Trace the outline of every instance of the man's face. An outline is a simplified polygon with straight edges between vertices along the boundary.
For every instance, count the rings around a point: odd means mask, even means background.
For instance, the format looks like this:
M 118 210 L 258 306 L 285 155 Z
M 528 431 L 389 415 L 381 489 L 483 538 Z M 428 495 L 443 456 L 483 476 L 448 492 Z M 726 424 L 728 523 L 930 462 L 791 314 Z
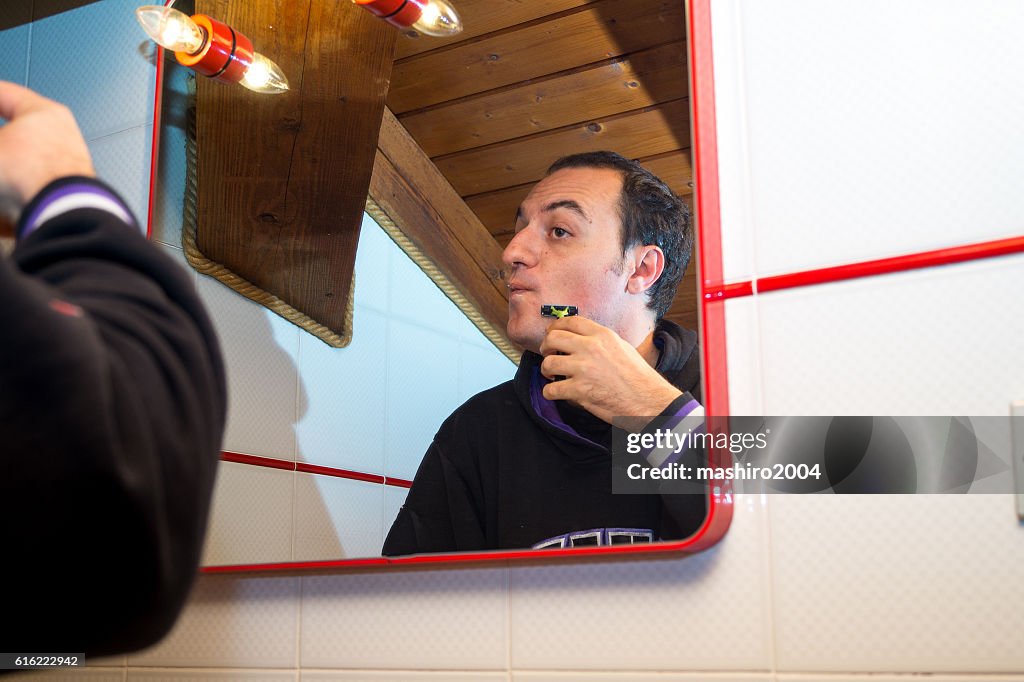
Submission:
M 551 319 L 540 316 L 540 307 L 545 304 L 578 306 L 580 314 L 617 331 L 630 296 L 625 292 L 629 271 L 624 269 L 621 242 L 622 229 L 619 205 L 623 182 L 621 173 L 613 169 L 595 168 L 567 168 L 555 172 L 537 184 L 521 205 L 516 220 L 516 233 L 502 255 L 508 269 L 509 301 L 508 335 L 511 339 L 528 349 L 537 352 Z

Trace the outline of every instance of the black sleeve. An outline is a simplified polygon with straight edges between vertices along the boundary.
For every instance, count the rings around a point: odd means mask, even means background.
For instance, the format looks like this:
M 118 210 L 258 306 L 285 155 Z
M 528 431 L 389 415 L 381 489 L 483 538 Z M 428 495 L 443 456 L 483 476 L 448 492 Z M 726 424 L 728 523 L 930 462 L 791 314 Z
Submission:
M 708 512 L 709 484 L 700 484 L 693 481 L 682 486 L 678 483 L 666 483 L 660 486 L 661 492 L 662 509 L 659 532 L 659 540 L 680 540 L 690 537 L 701 527 Z M 667 422 L 692 400 L 700 401 L 698 396 L 685 392 L 668 405 L 655 422 L 664 420 Z M 684 453 L 681 463 L 690 467 L 692 472 L 697 467 L 704 467 L 708 465 L 707 454 L 703 447 L 691 447 Z M 695 492 L 679 493 L 681 487 Z M 698 380 L 695 387 L 698 392 L 700 385 Z
M 388 534 L 382 552 L 386 556 L 433 552 L 446 552 L 484 549 L 486 544 L 483 519 L 469 485 L 445 452 L 445 448 L 438 436 L 430 446 L 419 467 L 406 500 Z
M 0 640 L 6 651 L 63 651 L 102 655 L 138 649 L 156 642 L 169 630 L 182 607 L 197 572 L 225 420 L 226 392 L 222 361 L 212 327 L 185 272 L 129 224 L 101 209 L 77 209 L 49 220 L 18 243 L 10 259 L 0 259 L 0 535 L 4 556 L 0 582 L 6 586 Z

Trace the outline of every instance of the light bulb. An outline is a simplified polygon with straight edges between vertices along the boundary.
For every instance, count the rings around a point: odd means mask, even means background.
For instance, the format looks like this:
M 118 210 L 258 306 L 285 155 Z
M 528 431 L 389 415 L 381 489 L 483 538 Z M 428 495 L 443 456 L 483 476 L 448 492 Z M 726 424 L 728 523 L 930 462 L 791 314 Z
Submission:
M 278 94 L 288 91 L 289 87 L 288 79 L 278 65 L 260 53 L 254 53 L 252 61 L 247 68 L 240 84 L 254 92 L 270 94 Z
M 352 2 L 363 7 L 372 14 L 401 29 L 413 29 L 424 34 L 439 37 L 444 37 L 454 35 L 462 31 L 462 24 L 458 15 L 447 0 L 352 0 Z
M 414 22 L 410 28 L 428 35 L 438 37 L 445 37 L 457 34 L 462 31 L 462 24 L 458 15 L 451 6 L 444 0 L 429 0 L 422 7 L 422 13 L 419 19 Z
M 204 45 L 207 39 L 201 28 L 188 16 L 174 8 L 150 5 L 136 8 L 136 18 L 149 36 L 161 46 L 172 51 L 190 54 L 198 52 Z
M 238 83 L 255 92 L 271 94 L 287 92 L 289 88 L 288 80 L 278 65 L 263 55 L 255 52 L 251 40 L 228 25 L 204 14 L 196 14 L 191 17 L 169 7 L 145 6 L 136 10 L 137 18 L 150 37 L 162 46 L 173 51 L 178 62 L 205 76 L 226 83 Z

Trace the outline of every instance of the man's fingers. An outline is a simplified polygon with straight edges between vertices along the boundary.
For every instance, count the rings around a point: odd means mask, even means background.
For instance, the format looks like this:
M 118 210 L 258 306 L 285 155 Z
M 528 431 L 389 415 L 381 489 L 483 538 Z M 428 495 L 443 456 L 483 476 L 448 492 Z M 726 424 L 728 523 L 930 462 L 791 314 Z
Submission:
M 556 353 L 567 353 L 575 351 L 579 349 L 580 335 L 564 330 L 549 328 L 539 348 L 541 355 L 546 356 Z
M 49 104 L 57 104 L 48 99 L 23 86 L 6 81 L 0 81 L 0 117 L 11 120 Z
M 548 355 L 542 362 L 540 366 L 541 373 L 550 379 L 552 379 L 557 376 L 566 376 L 571 374 L 569 368 L 572 362 L 570 356 L 560 355 Z

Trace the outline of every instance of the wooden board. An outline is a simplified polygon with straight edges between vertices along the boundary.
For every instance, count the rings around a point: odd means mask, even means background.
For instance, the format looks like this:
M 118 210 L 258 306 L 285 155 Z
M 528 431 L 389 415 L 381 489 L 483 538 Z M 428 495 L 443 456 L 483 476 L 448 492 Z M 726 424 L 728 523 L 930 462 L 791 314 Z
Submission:
M 479 313 L 497 330 L 504 334 L 508 316 L 507 289 L 505 285 L 501 250 L 491 236 L 392 114 L 386 110 L 380 132 L 379 147 L 370 187 L 370 195 L 423 254 L 444 273 L 448 279 L 469 302 L 472 308 Z
M 276 60 L 291 81 L 291 91 L 283 95 L 260 95 L 200 78 L 197 90 L 198 179 L 199 183 L 198 244 L 202 253 L 344 337 L 344 309 L 350 293 L 360 223 L 370 178 L 397 32 L 365 12 L 333 0 L 308 0 L 285 3 L 242 3 L 225 0 L 196 0 L 196 10 L 219 18 L 249 36 L 257 50 Z
M 520 86 L 470 98 L 400 117 L 402 123 L 429 156 L 434 157 L 555 129 L 590 119 L 608 116 L 686 97 L 687 91 L 685 44 L 679 41 L 599 63 L 524 84 Z
M 683 4 L 675 0 L 605 0 L 554 20 L 457 44 L 448 49 L 425 53 L 396 64 L 387 105 L 398 114 L 587 64 L 685 38 Z

